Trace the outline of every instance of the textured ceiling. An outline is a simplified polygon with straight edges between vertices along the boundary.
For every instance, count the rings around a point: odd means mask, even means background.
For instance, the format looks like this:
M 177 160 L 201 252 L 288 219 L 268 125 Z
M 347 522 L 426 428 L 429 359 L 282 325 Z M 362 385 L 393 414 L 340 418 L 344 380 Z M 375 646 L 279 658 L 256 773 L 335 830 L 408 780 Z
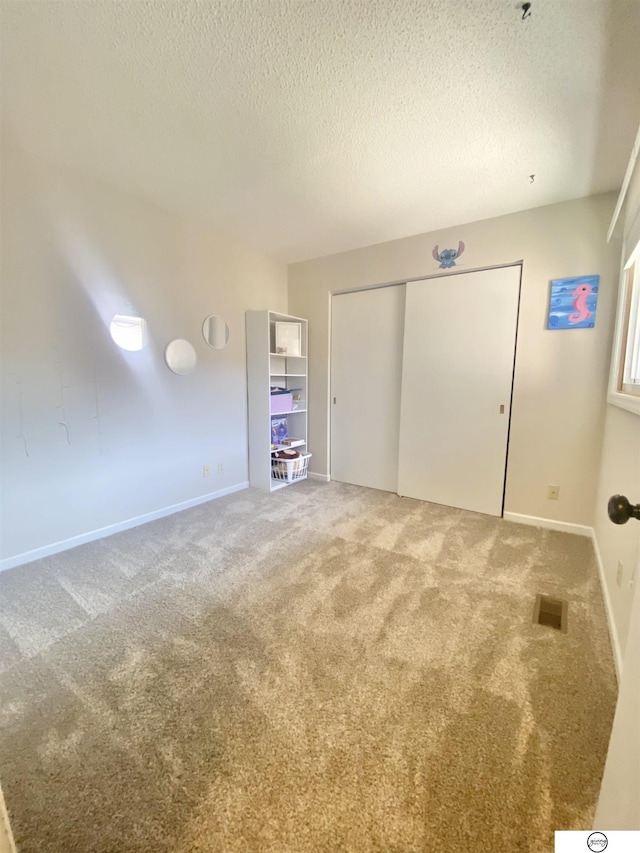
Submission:
M 620 187 L 640 116 L 640 0 L 533 0 L 531 17 L 524 22 L 516 0 L 322 0 L 272 0 L 109 2 L 2 1 L 2 104 L 5 127 L 19 144 L 42 156 L 139 191 L 184 214 L 205 217 L 216 226 L 288 261 L 311 257 Z

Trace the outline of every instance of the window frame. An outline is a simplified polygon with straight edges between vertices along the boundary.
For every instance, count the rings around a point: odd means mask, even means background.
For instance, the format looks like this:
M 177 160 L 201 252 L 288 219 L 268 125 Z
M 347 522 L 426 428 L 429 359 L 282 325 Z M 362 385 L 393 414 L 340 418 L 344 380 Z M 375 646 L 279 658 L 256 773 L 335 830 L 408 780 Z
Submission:
M 630 337 L 629 332 L 632 319 L 640 324 L 640 241 L 632 251 L 623 267 L 618 292 L 618 299 L 607 401 L 612 404 L 638 415 L 640 415 L 640 386 L 636 393 L 624 389 L 623 373 L 630 348 Z

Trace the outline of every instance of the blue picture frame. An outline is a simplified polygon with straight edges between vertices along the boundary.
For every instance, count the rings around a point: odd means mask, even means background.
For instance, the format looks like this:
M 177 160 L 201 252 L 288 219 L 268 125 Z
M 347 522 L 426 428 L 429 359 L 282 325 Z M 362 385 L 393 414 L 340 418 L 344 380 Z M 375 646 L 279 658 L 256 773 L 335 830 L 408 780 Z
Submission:
M 550 296 L 548 322 L 547 329 L 552 330 L 586 328 L 593 328 L 595 324 L 599 283 L 599 275 L 592 275 L 552 280 Z

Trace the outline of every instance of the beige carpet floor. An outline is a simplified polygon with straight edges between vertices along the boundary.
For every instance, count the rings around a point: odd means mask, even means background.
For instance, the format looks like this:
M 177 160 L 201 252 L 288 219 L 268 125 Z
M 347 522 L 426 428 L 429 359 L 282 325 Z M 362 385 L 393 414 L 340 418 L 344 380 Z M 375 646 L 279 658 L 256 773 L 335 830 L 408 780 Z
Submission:
M 347 485 L 306 482 L 270 495 L 246 491 L 0 575 L 0 777 L 20 853 L 191 853 L 306 853 L 312 851 L 408 853 L 431 850 L 552 851 L 554 829 L 590 829 L 614 711 L 616 685 L 596 567 L 590 541 Z M 565 634 L 532 623 L 533 602 L 537 591 L 569 599 L 569 631 Z

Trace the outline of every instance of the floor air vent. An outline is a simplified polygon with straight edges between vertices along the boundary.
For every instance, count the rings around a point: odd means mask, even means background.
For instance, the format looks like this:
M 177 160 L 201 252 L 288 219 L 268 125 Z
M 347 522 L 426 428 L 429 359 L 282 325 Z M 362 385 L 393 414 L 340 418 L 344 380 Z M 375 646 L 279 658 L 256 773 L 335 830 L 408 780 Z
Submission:
M 564 600 L 538 594 L 535 600 L 533 622 L 542 625 L 567 633 L 567 622 L 568 602 Z

